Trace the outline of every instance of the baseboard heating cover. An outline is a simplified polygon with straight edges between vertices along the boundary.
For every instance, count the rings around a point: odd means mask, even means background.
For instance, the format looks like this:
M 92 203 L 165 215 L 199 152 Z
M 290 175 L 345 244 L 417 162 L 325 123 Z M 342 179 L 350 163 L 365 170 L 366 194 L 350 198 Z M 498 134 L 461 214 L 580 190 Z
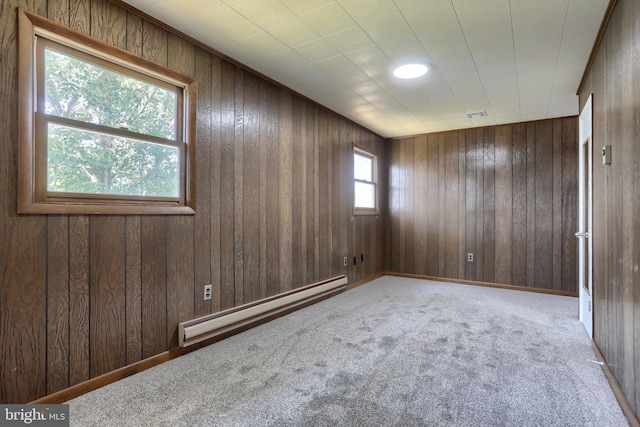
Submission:
M 348 281 L 345 275 L 332 278 L 257 301 L 185 322 L 179 323 L 178 328 L 179 343 L 180 347 L 185 347 L 233 330 L 240 327 L 278 313 L 344 289 Z

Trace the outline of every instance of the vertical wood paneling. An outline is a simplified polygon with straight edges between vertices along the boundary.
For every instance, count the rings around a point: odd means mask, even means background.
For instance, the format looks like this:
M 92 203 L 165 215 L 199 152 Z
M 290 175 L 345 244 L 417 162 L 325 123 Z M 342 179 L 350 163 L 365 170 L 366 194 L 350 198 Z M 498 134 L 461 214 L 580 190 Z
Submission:
M 415 235 L 414 240 L 415 247 L 414 254 L 414 270 L 416 274 L 427 275 L 427 242 L 428 230 L 427 211 L 429 201 L 427 195 L 427 187 L 428 183 L 427 172 L 427 137 L 424 135 L 416 138 L 414 150 L 414 177 L 415 181 L 414 192 L 414 199 L 415 203 L 414 216 Z
M 211 165 L 209 170 L 211 182 L 211 197 L 209 201 L 211 208 L 211 274 L 212 290 L 211 313 L 221 310 L 221 295 L 222 291 L 221 278 L 221 194 L 221 127 L 223 106 L 222 101 L 222 83 L 221 72 L 223 60 L 213 57 L 211 61 L 211 129 Z M 198 99 L 202 99 L 205 94 L 199 93 Z M 199 199 L 204 195 L 198 190 Z M 199 170 L 199 174 L 205 171 Z M 201 210 L 197 215 L 202 214 Z
M 609 361 L 620 379 L 621 386 L 628 388 L 627 380 L 624 376 L 625 341 L 624 310 L 625 303 L 624 299 L 623 266 L 626 230 L 623 229 L 624 207 L 623 169 L 626 161 L 614 168 L 607 168 L 605 174 L 609 179 L 607 187 L 617 191 L 609 191 L 607 206 L 618 206 L 614 211 L 607 212 L 607 233 L 608 247 L 611 258 L 608 274 L 609 280 L 618 286 L 610 286 L 610 301 L 615 309 L 610 311 L 610 326 L 613 333 L 610 348 L 611 357 Z M 610 69 L 606 82 L 608 89 L 607 109 L 613 108 L 623 99 L 623 76 L 624 62 L 629 59 L 619 50 L 619 46 L 623 40 L 623 26 L 625 20 L 623 16 L 621 24 L 610 28 L 609 36 L 604 43 L 608 53 L 607 60 L 610 64 L 618 64 Z M 608 114 L 607 119 L 609 129 L 618 129 L 617 134 L 618 138 L 624 138 L 623 114 Z M 612 149 L 617 149 L 619 153 L 623 155 L 625 145 L 613 140 Z M 624 16 L 622 11 L 624 7 L 621 3 L 619 13 Z
M 89 235 L 90 249 L 89 281 L 90 285 L 90 376 L 95 377 L 124 366 L 126 362 L 125 290 L 123 285 L 125 281 L 125 247 L 124 243 L 125 225 L 124 217 L 118 216 L 105 216 L 91 218 Z
M 142 359 L 142 341 L 141 270 L 141 220 L 139 216 L 130 216 L 125 219 L 125 252 L 125 266 L 126 342 L 126 363 L 129 364 Z M 127 50 L 137 55 L 141 56 L 143 52 L 143 20 L 127 13 L 127 33 L 126 42 Z
M 537 287 L 548 289 L 552 287 L 552 268 L 553 258 L 552 231 L 553 221 L 552 217 L 553 187 L 553 139 L 551 122 L 547 121 L 536 122 L 536 127 L 535 177 L 535 231 L 534 235 L 535 269 L 534 280 Z
M 47 293 L 47 394 L 69 386 L 69 319 L 68 315 L 69 309 L 69 239 L 68 218 L 64 216 L 50 216 L 47 221 L 47 282 L 48 286 Z
M 341 225 L 343 238 L 341 242 L 345 247 L 345 251 L 351 254 L 352 257 L 356 257 L 356 264 L 351 263 L 347 277 L 351 277 L 357 280 L 360 263 L 360 253 L 354 235 L 360 227 L 361 221 L 352 215 L 352 202 L 354 195 L 354 185 L 349 185 L 341 184 Z M 346 119 L 341 119 L 341 170 L 343 174 L 340 182 L 345 183 L 354 176 L 354 169 L 352 157 L 352 149 L 355 136 L 350 125 Z
M 623 332 L 623 345 L 621 349 L 623 366 L 620 370 L 621 385 L 627 392 L 627 398 L 631 401 L 636 402 L 636 395 L 640 390 L 635 390 L 636 380 L 636 372 L 635 357 L 636 346 L 640 349 L 640 342 L 636 345 L 634 330 L 634 278 L 634 267 L 638 265 L 639 258 L 634 258 L 633 230 L 634 226 L 634 205 L 640 196 L 633 178 L 634 170 L 638 169 L 638 164 L 625 160 L 619 168 L 619 180 L 615 188 L 621 189 L 620 212 L 620 230 L 622 238 L 622 259 L 620 263 L 621 277 L 621 312 L 620 319 Z M 623 159 L 634 159 L 634 153 L 638 150 L 638 144 L 628 144 L 629 141 L 636 141 L 637 136 L 635 127 L 636 120 L 640 120 L 637 109 L 628 108 L 621 111 L 620 118 L 621 125 L 620 130 L 622 143 L 619 150 Z M 621 4 L 623 19 L 621 27 L 630 29 L 621 33 L 619 45 L 627 46 L 633 45 L 635 35 L 633 30 L 638 17 L 633 15 L 633 5 L 628 2 Z M 636 79 L 620 78 L 620 85 L 621 89 L 620 98 L 622 105 L 634 105 L 634 87 L 637 83 Z M 632 76 L 634 66 L 633 62 L 635 58 L 631 55 L 626 55 L 622 51 L 618 51 L 620 56 L 616 59 L 620 65 L 620 76 Z
M 400 190 L 406 181 L 407 166 L 406 155 L 406 150 L 407 142 L 401 140 L 398 151 L 399 161 L 402 166 L 398 171 L 396 177 L 397 200 L 399 215 L 399 224 L 397 236 L 399 240 L 398 247 L 398 255 L 396 261 L 398 267 L 401 271 L 405 271 L 406 250 L 406 246 L 405 242 L 407 237 L 406 228 L 407 216 L 408 212 L 406 204 L 406 192 Z
M 628 386 L 625 391 L 635 410 L 636 415 L 640 414 L 640 356 L 640 351 L 637 350 L 640 345 L 640 243 L 640 226 L 638 220 L 640 216 L 640 198 L 636 197 L 633 201 L 632 213 L 633 223 L 631 227 L 632 233 L 629 249 L 629 256 L 632 261 L 629 272 L 631 286 L 631 296 L 629 300 L 631 304 L 630 310 L 633 310 L 633 323 L 627 323 L 627 327 L 633 330 L 634 349 L 627 354 L 628 364 L 633 366 L 634 373 L 633 377 L 635 381 Z M 637 2 L 626 2 L 629 7 L 627 14 L 635 23 L 630 31 L 630 40 L 636 43 L 631 60 L 633 67 L 631 72 L 634 77 L 634 84 L 632 84 L 632 98 L 636 103 L 636 115 L 638 110 L 637 103 L 640 98 L 640 87 L 637 83 L 637 79 L 640 74 L 640 55 L 637 44 L 640 39 L 640 27 L 637 23 L 640 16 L 640 7 Z M 630 176 L 626 176 L 625 180 L 632 180 L 633 189 L 630 194 L 640 194 L 640 169 L 636 166 L 640 164 L 640 150 L 634 149 L 626 160 L 632 165 L 637 165 L 632 168 L 633 172 Z M 630 130 L 637 135 L 639 125 L 636 119 L 635 124 L 628 123 Z M 626 140 L 627 145 L 631 145 L 629 140 Z M 634 399 L 628 396 L 635 396 Z
M 350 245 L 350 239 L 352 242 L 352 227 L 348 227 L 348 223 L 353 217 L 348 214 L 348 208 L 347 204 L 348 194 L 348 188 L 344 185 L 337 186 L 338 198 L 338 215 L 339 241 L 340 252 L 349 256 L 349 261 L 346 267 L 339 263 L 337 263 L 340 268 L 338 273 L 347 275 L 347 277 L 355 277 L 355 267 L 353 258 L 355 255 L 354 247 Z M 353 176 L 351 163 L 346 156 L 350 144 L 344 142 L 348 141 L 352 142 L 352 138 L 345 128 L 345 122 L 342 118 L 336 122 L 338 132 L 336 141 L 337 161 L 336 166 L 340 174 L 337 182 L 345 182 L 347 176 Z
M 457 152 L 458 162 L 458 211 L 457 215 L 458 221 L 458 243 L 457 247 L 458 271 L 457 277 L 462 278 L 466 277 L 466 253 L 465 249 L 466 243 L 466 192 L 466 132 L 458 132 L 458 148 Z
M 576 292 L 575 279 L 575 242 L 573 235 L 575 224 L 576 148 L 575 141 L 576 117 L 432 134 L 391 140 L 390 166 L 390 250 L 391 268 L 399 272 L 544 288 Z M 404 217 L 413 220 L 409 239 Z M 552 264 L 553 253 L 562 253 L 561 259 Z M 474 253 L 474 261 L 466 262 L 466 253 Z M 547 266 L 536 265 L 539 259 L 546 259 Z M 402 258 L 413 259 L 413 265 L 402 262 Z M 425 258 L 424 268 L 419 262 Z M 415 198 L 411 203 L 405 201 Z
M 511 281 L 514 285 L 523 286 L 527 283 L 527 211 L 527 147 L 526 124 L 517 124 L 513 126 L 512 137 L 512 225 L 511 234 L 512 238 L 511 251 L 512 277 Z M 575 176 L 562 176 L 562 182 L 575 181 Z M 565 265 L 572 260 L 564 258 L 563 263 L 564 268 L 574 268 Z M 566 224 L 563 228 L 563 243 L 565 238 Z M 575 216 L 575 211 L 569 214 Z M 563 216 L 564 223 L 567 217 Z M 568 142 L 563 139 L 564 144 Z
M 167 221 L 165 217 L 155 216 L 141 217 L 141 298 L 143 310 L 141 318 L 142 342 L 142 359 L 146 358 L 164 351 L 168 348 L 167 339 L 167 246 Z M 168 60 L 168 33 L 145 21 L 142 27 L 142 57 L 162 65 L 166 65 Z
M 526 145 L 527 183 L 526 191 L 527 199 L 526 205 L 527 209 L 526 236 L 526 249 L 527 259 L 526 266 L 527 270 L 526 275 L 526 286 L 536 287 L 535 278 L 536 256 L 535 249 L 535 230 L 536 222 L 535 209 L 536 194 L 535 190 L 536 170 L 535 158 L 536 152 L 535 135 L 535 123 L 527 123 Z
M 70 0 L 47 0 L 47 18 L 52 20 L 60 24 L 65 26 L 69 26 L 69 22 L 70 18 L 69 13 L 69 6 Z
M 267 271 L 268 267 L 267 260 L 267 165 L 267 143 L 264 130 L 261 125 L 261 131 L 259 137 L 259 145 L 260 149 L 259 156 L 259 177 L 260 181 L 259 186 L 259 208 L 262 213 L 260 216 L 260 239 L 259 243 L 260 257 L 260 270 L 259 297 L 264 299 L 267 295 L 267 280 L 268 282 Z M 267 91 L 264 90 L 264 83 L 260 84 L 260 105 L 258 121 L 265 124 L 264 128 L 266 128 L 266 119 Z
M 17 245 L 13 246 L 17 253 L 14 265 L 10 265 L 3 269 L 5 277 L 10 274 L 9 280 L 17 286 L 16 291 L 5 300 L 7 305 L 12 308 L 23 306 L 23 311 L 11 312 L 14 317 L 12 322 L 2 323 L 6 327 L 14 326 L 8 331 L 19 339 L 13 361 L 14 365 L 11 369 L 16 373 L 19 366 L 31 375 L 23 379 L 15 378 L 18 391 L 17 395 L 29 399 L 45 392 L 46 370 L 46 326 L 47 314 L 45 309 L 46 299 L 46 245 L 42 244 L 46 239 L 46 220 L 40 216 L 33 218 L 19 218 L 17 230 Z M 4 355 L 7 346 L 3 344 L 2 349 Z M 24 268 L 15 268 L 22 264 Z
M 438 184 L 439 168 L 439 137 L 435 134 L 431 134 L 427 136 L 427 196 L 429 201 L 426 214 L 427 222 L 427 275 L 434 276 L 439 276 L 439 245 L 440 237 L 439 214 L 439 189 Z M 402 166 L 394 164 L 395 158 L 390 156 L 390 168 L 399 168 Z M 395 235 L 395 230 L 393 222 L 391 228 L 391 233 Z M 400 192 L 402 188 L 397 188 L 396 191 Z M 392 221 L 394 217 L 391 213 Z M 399 187 L 398 183 L 395 187 Z
M 153 216 L 142 218 L 141 233 L 141 260 L 142 270 L 141 293 L 143 310 L 142 315 L 142 357 L 146 358 L 167 350 L 166 331 L 166 311 L 167 303 L 166 298 L 167 276 L 166 265 L 167 249 L 166 218 L 162 217 Z
M 141 222 L 140 217 L 136 216 L 126 217 L 125 232 L 126 239 L 125 244 L 125 285 L 126 293 L 125 297 L 126 313 L 126 363 L 129 364 L 138 361 L 142 359 L 142 327 L 141 270 Z
M 551 218 L 553 219 L 552 230 L 561 230 L 562 220 L 562 165 L 563 161 L 562 156 L 562 121 L 557 121 L 552 123 L 552 151 L 552 162 L 553 166 L 552 175 L 552 190 L 553 194 L 552 201 L 552 213 Z M 551 237 L 552 239 L 552 288 L 556 290 L 561 290 L 562 286 L 562 233 L 552 233 Z
M 75 1 L 69 0 L 69 27 L 74 30 L 84 34 L 90 34 L 91 12 L 91 0 L 79 0 Z
M 436 181 L 437 185 L 438 203 L 438 230 L 440 238 L 446 242 L 446 230 L 448 213 L 446 209 L 446 157 L 445 134 L 438 134 L 438 180 Z M 445 268 L 446 252 L 446 243 L 437 245 L 438 251 L 438 276 L 442 277 L 446 276 Z
M 271 295 L 276 294 L 279 290 L 279 236 L 280 232 L 279 209 L 279 189 L 280 185 L 279 174 L 279 134 L 278 130 L 279 116 L 279 107 L 280 103 L 277 91 L 271 88 L 267 93 L 267 98 L 264 104 L 264 109 L 265 119 L 260 121 L 267 123 L 267 128 L 265 131 L 265 141 L 267 148 L 267 181 L 266 196 L 267 210 L 266 215 L 267 237 L 266 246 L 267 254 L 266 258 L 267 268 L 267 295 Z M 275 110 L 278 114 L 274 118 L 272 114 Z M 266 118 L 271 116 L 271 121 Z
M 279 153 L 279 223 L 279 260 L 280 264 L 279 275 L 279 291 L 284 292 L 293 289 L 293 269 L 292 262 L 293 258 L 292 235 L 293 231 L 292 208 L 292 189 L 293 185 L 292 176 L 292 143 L 292 99 L 291 95 L 283 92 L 281 100 L 281 111 L 279 123 L 280 148 Z
M 464 150 L 465 160 L 465 212 L 463 218 L 465 218 L 465 241 L 463 251 L 465 258 L 465 272 L 464 279 L 469 280 L 476 280 L 476 262 L 466 261 L 466 253 L 476 253 L 476 222 L 477 206 L 476 202 L 477 198 L 477 183 L 476 179 L 477 173 L 477 161 L 476 134 L 475 130 L 467 130 L 465 133 L 465 143 L 464 147 L 459 147 Z
M 404 236 L 403 240 L 405 249 L 402 258 L 405 270 L 415 271 L 414 266 L 414 258 L 412 254 L 414 246 L 414 225 L 415 221 L 414 196 L 413 191 L 407 191 L 404 195 L 403 215 L 405 220 L 404 227 Z M 415 138 L 410 138 L 405 140 L 404 149 L 405 166 L 404 171 L 404 182 L 415 182 L 415 167 L 414 163 L 415 153 Z
M 199 291 L 207 284 L 212 284 L 212 247 L 214 241 L 212 235 L 213 224 L 212 213 L 212 153 L 213 149 L 212 120 L 213 107 L 212 98 L 212 71 L 213 67 L 211 55 L 201 49 L 197 49 L 195 58 L 196 64 L 195 76 L 199 84 L 198 91 L 196 121 L 196 148 L 197 152 L 196 179 L 197 190 L 196 209 L 196 215 L 194 219 L 194 234 L 200 237 L 194 240 L 194 291 L 193 295 L 194 307 L 194 317 L 200 317 L 212 312 L 212 301 L 207 301 L 202 298 Z M 212 299 L 218 300 L 219 291 L 214 292 L 212 285 Z
M 194 318 L 194 263 L 193 228 L 192 217 L 171 216 L 167 220 L 167 319 L 166 330 L 168 347 L 172 348 L 178 346 L 178 323 Z
M 92 36 L 117 47 L 126 48 L 126 39 L 127 35 L 126 28 L 126 11 L 109 2 L 95 1 L 91 1 L 91 18 L 90 27 Z
M 495 282 L 500 283 L 512 283 L 512 233 L 513 211 L 513 197 L 512 188 L 513 184 L 512 169 L 512 134 L 513 126 L 498 126 L 495 131 Z
M 474 260 L 476 272 L 476 276 L 475 280 L 480 281 L 484 281 L 484 250 L 485 246 L 484 233 L 485 200 L 484 196 L 485 186 L 484 172 L 485 158 L 484 129 L 476 129 L 476 156 L 477 160 L 476 175 L 476 229 L 476 241 Z
M 244 82 L 245 74 L 244 70 L 237 70 L 235 76 L 235 90 L 234 97 L 235 105 L 233 111 L 234 122 L 233 133 L 233 146 L 235 150 L 233 157 L 234 166 L 233 183 L 233 216 L 234 220 L 233 231 L 233 251 L 234 255 L 233 266 L 233 282 L 234 292 L 233 305 L 238 305 L 242 303 L 244 292 L 244 180 L 244 130 L 245 126 L 244 109 Z M 237 222 L 234 218 L 238 218 Z
M 70 298 L 69 309 L 70 328 L 69 363 L 69 382 L 71 386 L 89 379 L 89 280 L 89 221 L 87 216 L 69 216 L 69 294 Z
M 194 281 L 194 216 L 170 216 L 167 220 L 167 322 L 167 339 L 169 348 L 177 347 L 178 343 L 177 327 L 179 322 L 189 320 L 194 317 L 194 295 L 196 291 Z M 168 58 L 167 66 L 189 76 L 195 75 L 195 47 L 189 43 L 171 34 L 168 38 L 168 49 L 171 53 Z
M 3 119 L 0 142 L 0 269 L 4 272 L 0 289 L 0 352 L 3 357 L 0 372 L 0 402 L 25 402 L 176 347 L 176 323 L 323 279 L 343 270 L 341 256 L 350 257 L 346 271 L 352 282 L 381 272 L 386 258 L 383 254 L 387 199 L 387 152 L 382 138 L 346 120 L 205 51 L 106 0 L 27 2 L 8 0 L 2 3 L 0 41 L 4 53 L 0 79 L 2 92 L 10 95 L 0 99 L 0 115 Z M 17 168 L 14 142 L 17 134 L 15 7 L 19 6 L 195 78 L 198 86 L 196 124 L 196 214 L 192 216 L 43 216 L 17 217 L 14 211 Z M 381 216 L 353 218 L 352 143 L 362 144 L 380 155 L 380 183 Z M 213 283 L 212 301 L 202 300 L 202 286 Z M 407 224 L 413 229 L 422 220 L 407 211 Z M 436 217 L 439 191 L 434 190 Z
M 484 163 L 483 170 L 484 174 L 483 209 L 484 214 L 483 233 L 483 280 L 487 282 L 495 282 L 495 264 L 496 246 L 495 223 L 496 219 L 495 182 L 495 173 L 496 169 L 495 156 L 495 128 L 485 128 L 483 141 L 484 147 Z
M 243 163 L 243 180 L 244 184 L 243 217 L 244 230 L 243 241 L 244 271 L 243 302 L 255 301 L 260 298 L 260 218 L 261 214 L 260 205 L 260 149 L 259 145 L 260 125 L 259 119 L 260 105 L 260 83 L 258 79 L 250 75 L 245 75 L 245 83 L 243 113 L 244 120 Z
M 330 219 L 330 196 L 331 185 L 321 185 L 321 183 L 330 183 L 330 172 L 329 165 L 330 153 L 328 119 L 329 116 L 325 110 L 317 110 L 316 140 L 317 160 L 314 165 L 317 172 L 314 178 L 314 186 L 317 190 L 317 198 L 314 209 L 317 213 L 316 232 L 317 240 L 316 247 L 318 271 L 318 277 L 329 277 L 331 274 L 331 258 L 332 250 L 331 246 Z M 336 254 L 341 259 L 342 254 Z
M 577 246 L 574 235 L 577 229 L 577 203 L 578 195 L 577 180 L 572 179 L 578 175 L 578 161 L 576 152 L 578 139 L 577 124 L 577 119 L 564 119 L 562 127 L 562 156 L 563 160 L 562 175 L 562 230 L 562 276 L 561 281 L 563 290 L 572 289 L 578 289 L 577 278 L 577 269 L 574 264 L 577 254 Z
M 90 218 L 89 237 L 89 270 L 90 314 L 89 324 L 90 330 L 90 376 L 94 377 L 126 365 L 126 320 L 125 237 L 125 218 L 120 216 Z M 126 49 L 127 41 L 126 12 L 111 3 L 99 2 L 91 2 L 91 18 L 90 35 L 117 47 Z
M 301 102 L 296 99 L 292 99 L 292 132 L 291 136 L 292 142 L 291 160 L 292 164 L 292 265 L 292 280 L 293 286 L 302 282 L 305 275 L 306 267 L 306 235 L 305 231 L 306 225 L 306 219 L 303 214 L 305 206 L 304 199 L 302 192 L 304 187 L 298 184 L 305 182 L 305 163 L 302 156 L 303 147 L 305 142 L 303 132 L 306 117 L 304 109 Z
M 594 338 L 636 414 L 640 414 L 640 324 L 640 270 L 638 266 L 640 241 L 640 213 L 639 206 L 640 180 L 637 136 L 640 131 L 638 116 L 640 101 L 637 80 L 640 73 L 638 62 L 640 6 L 634 0 L 618 0 L 580 92 L 580 107 L 584 105 L 589 95 L 593 94 L 593 131 L 594 157 L 593 216 L 594 276 L 593 288 L 594 322 Z M 610 165 L 601 165 L 599 151 L 603 145 L 612 145 L 612 161 Z
M 316 254 L 317 255 L 316 247 L 317 239 L 316 228 L 318 212 L 316 208 L 317 192 L 314 185 L 316 177 L 317 145 L 315 135 L 315 108 L 308 105 L 306 109 L 305 128 L 303 131 L 305 134 L 305 142 L 303 148 L 303 160 L 305 163 L 305 178 L 304 187 L 306 219 L 306 229 L 302 231 L 306 234 L 306 272 L 305 283 L 312 283 L 318 275 Z
M 403 147 L 401 141 L 392 141 L 389 152 L 390 163 L 389 178 L 389 197 L 390 227 L 393 231 L 390 235 L 391 239 L 390 248 L 390 266 L 393 271 L 401 271 L 399 263 L 400 253 L 401 255 L 400 245 L 403 244 L 403 229 L 400 225 L 401 212 L 400 208 L 399 199 L 401 188 L 400 172 L 403 165 L 400 158 L 400 151 Z
M 458 147 L 458 132 L 449 132 L 445 134 L 444 151 L 445 156 L 444 195 L 444 210 L 440 212 L 444 220 L 444 277 L 454 278 L 459 277 L 459 256 L 458 244 L 459 242 L 459 224 L 458 211 L 459 185 L 458 176 L 459 172 Z
M 329 188 L 330 234 L 331 250 L 331 254 L 341 257 L 346 256 L 348 261 L 347 266 L 351 261 L 350 254 L 345 252 L 341 246 L 340 233 L 340 187 L 334 184 L 339 181 L 340 172 L 340 139 L 339 119 L 333 117 L 329 119 L 328 127 L 329 141 L 329 180 L 331 184 Z M 342 262 L 334 262 L 331 262 L 331 275 L 335 276 L 347 271 Z
M 236 153 L 235 140 L 235 119 L 234 112 L 236 107 L 235 88 L 236 80 L 235 76 L 236 70 L 230 63 L 223 62 L 220 69 L 221 77 L 221 102 L 222 106 L 220 128 L 220 144 L 221 148 L 220 157 L 220 235 L 220 309 L 227 309 L 235 306 L 235 262 L 236 258 L 235 247 L 235 203 L 236 199 L 235 190 L 235 157 Z
M 47 391 L 46 377 L 47 373 L 47 340 L 47 322 L 49 318 L 46 306 L 47 300 L 46 290 L 47 240 L 46 218 L 20 218 L 15 213 L 17 181 L 17 125 L 18 121 L 16 102 L 18 94 L 17 83 L 16 9 L 17 2 L 5 2 L 0 3 L 0 42 L 2 46 L 2 66 L 0 72 L 0 118 L 3 124 L 0 135 L 0 326 L 0 401 L 12 403 L 30 399 Z M 40 14 L 46 14 L 46 4 L 29 2 L 28 7 L 32 7 Z

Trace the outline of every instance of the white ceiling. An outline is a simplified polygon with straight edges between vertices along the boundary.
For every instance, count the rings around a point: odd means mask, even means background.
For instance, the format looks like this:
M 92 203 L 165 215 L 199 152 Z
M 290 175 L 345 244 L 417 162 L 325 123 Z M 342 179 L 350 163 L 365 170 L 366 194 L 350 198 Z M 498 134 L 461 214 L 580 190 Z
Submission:
M 259 72 L 385 137 L 391 137 L 574 115 L 578 113 L 577 89 L 609 0 L 124 0 L 129 4 Z M 412 81 L 403 81 L 392 76 L 393 68 L 408 61 L 426 62 L 431 69 L 427 75 Z M 486 110 L 487 117 L 469 119 L 465 114 Z

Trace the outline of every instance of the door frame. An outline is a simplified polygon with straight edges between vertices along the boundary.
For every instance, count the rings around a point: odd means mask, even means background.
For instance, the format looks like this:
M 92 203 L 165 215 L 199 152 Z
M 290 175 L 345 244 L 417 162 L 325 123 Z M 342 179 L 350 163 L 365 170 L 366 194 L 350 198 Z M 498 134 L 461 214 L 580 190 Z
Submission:
M 578 157 L 578 229 L 576 233 L 578 250 L 577 255 L 579 306 L 579 319 L 584 326 L 589 338 L 593 339 L 593 323 L 594 318 L 593 301 L 593 143 L 592 120 L 592 94 L 587 100 L 579 116 Z

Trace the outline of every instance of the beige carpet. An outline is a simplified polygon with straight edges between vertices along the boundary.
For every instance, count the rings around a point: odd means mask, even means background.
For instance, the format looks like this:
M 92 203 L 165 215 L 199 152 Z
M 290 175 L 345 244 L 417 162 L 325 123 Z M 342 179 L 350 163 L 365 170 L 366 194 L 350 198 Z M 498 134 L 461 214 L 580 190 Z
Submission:
M 591 348 L 590 342 L 578 319 L 578 300 L 574 298 L 387 276 L 276 320 L 70 401 L 70 417 L 72 426 L 538 426 L 628 426 Z

